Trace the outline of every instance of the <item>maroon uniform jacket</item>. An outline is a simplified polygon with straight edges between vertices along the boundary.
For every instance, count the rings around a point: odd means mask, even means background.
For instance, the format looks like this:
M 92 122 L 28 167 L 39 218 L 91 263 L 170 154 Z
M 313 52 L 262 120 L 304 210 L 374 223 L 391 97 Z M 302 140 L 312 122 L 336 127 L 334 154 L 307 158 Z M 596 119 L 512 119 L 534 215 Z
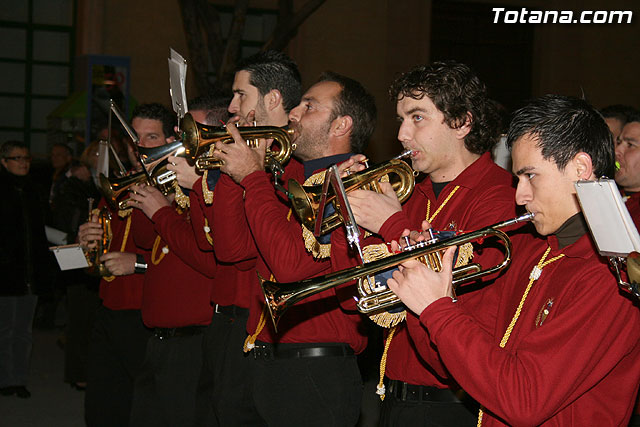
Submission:
M 636 227 L 636 228 L 640 230 L 640 192 L 636 192 L 629 195 L 626 201 L 626 206 Z
M 212 309 L 210 302 L 212 279 L 216 272 L 215 258 L 211 252 L 205 252 L 199 249 L 193 236 L 192 227 L 188 221 L 188 209 L 180 215 L 172 205 L 158 210 L 150 221 L 140 210 L 134 210 L 135 234 L 135 243 L 141 247 L 151 249 L 151 254 L 147 260 L 148 266 L 145 276 L 142 304 L 142 317 L 146 326 L 160 328 L 173 328 L 194 325 L 206 325 L 210 323 L 212 315 Z
M 217 196 L 214 201 L 216 222 L 213 227 L 222 227 L 222 215 L 227 219 L 225 230 L 225 241 L 233 241 L 235 246 L 225 253 L 225 257 L 231 254 L 238 260 L 250 255 L 257 256 L 257 271 L 263 278 L 284 282 L 296 281 L 330 272 L 331 266 L 328 259 L 316 260 L 307 251 L 304 245 L 301 226 L 285 197 L 275 190 L 269 175 L 262 171 L 258 171 L 246 177 L 234 191 L 240 193 L 240 198 L 222 197 L 222 191 L 233 184 L 228 176 L 222 176 L 216 187 Z M 248 284 L 250 307 L 250 314 L 247 326 L 248 334 L 255 334 L 261 318 L 267 322 L 256 339 L 266 342 L 301 343 L 348 343 L 357 354 L 366 347 L 366 337 L 361 334 L 361 319 L 357 313 L 347 313 L 340 307 L 333 291 L 326 291 L 306 299 L 288 310 L 279 324 L 277 335 L 265 309 L 264 297 L 257 281 Z M 285 170 L 284 182 L 291 178 L 304 182 L 304 167 L 298 162 L 291 159 Z M 245 192 L 244 203 L 239 203 L 242 193 Z M 217 241 L 214 237 L 216 252 L 218 253 Z M 216 238 L 221 237 L 216 228 Z M 232 223 L 235 218 L 242 219 Z
M 582 426 L 618 426 L 627 424 L 635 402 L 634 398 L 640 378 L 640 313 L 629 297 L 619 292 L 616 281 L 605 262 L 597 253 L 588 235 L 583 236 L 575 243 L 559 250 L 556 236 L 545 239 L 525 235 L 515 242 L 513 262 L 508 271 L 493 284 L 479 291 L 462 296 L 459 304 L 453 304 L 450 298 L 442 298 L 429 305 L 420 316 L 420 322 L 429 330 L 431 338 L 447 368 L 462 387 L 484 406 L 483 426 L 509 425 Z M 526 297 L 519 317 L 504 348 L 499 345 L 528 285 L 530 272 L 550 246 L 549 260 L 563 252 L 565 256 L 545 266 Z
M 223 254 L 222 258 L 217 257 L 217 271 L 211 291 L 211 303 L 223 306 L 234 305 L 243 308 L 249 308 L 248 297 L 241 292 L 246 284 L 253 281 L 257 283 L 257 276 L 255 270 L 256 258 L 248 259 L 241 262 L 225 262 L 221 259 L 231 259 L 229 257 L 225 258 Z M 216 232 L 213 227 L 213 205 L 205 203 L 202 188 L 202 177 L 195 183 L 189 195 L 191 207 L 191 219 L 193 230 L 197 243 L 201 250 L 213 251 L 213 241 L 208 240 L 215 238 Z M 224 242 L 219 239 L 220 250 L 224 250 Z M 218 192 L 218 184 L 215 185 L 214 200 Z M 223 198 L 225 193 L 230 194 L 223 190 Z
M 123 276 L 112 276 L 108 278 L 103 278 L 100 282 L 99 294 L 103 304 L 107 308 L 111 310 L 141 310 L 144 274 L 132 274 Z M 124 238 L 126 240 L 123 252 L 139 253 L 148 256 L 148 252 L 136 247 L 133 237 L 133 229 L 131 225 L 132 217 L 121 218 L 116 211 L 111 211 L 111 219 L 112 239 L 110 249 L 113 252 L 120 251 Z M 99 208 L 107 205 L 103 198 L 100 203 Z
M 391 216 L 380 229 L 380 233 L 385 242 L 399 239 L 404 229 L 417 230 L 421 228 L 421 224 L 426 218 L 428 203 L 430 218 L 443 203 L 443 209 L 435 216 L 432 226 L 435 230 L 454 230 L 466 232 L 473 231 L 501 221 L 513 218 L 515 213 L 513 178 L 511 174 L 498 166 L 492 161 L 490 155 L 486 153 L 468 167 L 442 190 L 436 200 L 431 181 L 428 177 L 416 186 L 410 198 L 403 206 L 401 211 Z M 388 378 L 409 383 L 444 388 L 454 386 L 435 349 L 423 343 L 429 343 L 429 336 L 414 314 L 407 313 L 407 320 L 397 326 L 388 350 L 385 374 Z M 332 239 L 332 261 L 334 270 L 340 270 L 352 265 L 354 259 L 347 256 L 345 240 Z M 474 255 L 473 261 L 485 265 L 494 265 L 496 260 L 503 258 L 502 251 L 496 248 L 481 248 Z M 444 201 L 456 186 L 460 186 L 445 205 Z M 375 242 L 370 239 L 366 239 L 364 245 Z

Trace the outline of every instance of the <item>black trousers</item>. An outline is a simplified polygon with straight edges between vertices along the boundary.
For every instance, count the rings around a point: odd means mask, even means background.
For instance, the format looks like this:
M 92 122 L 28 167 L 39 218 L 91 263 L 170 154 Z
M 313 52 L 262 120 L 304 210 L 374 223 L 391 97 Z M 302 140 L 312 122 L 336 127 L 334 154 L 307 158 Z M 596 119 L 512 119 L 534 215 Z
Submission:
M 204 427 L 224 426 L 267 426 L 256 411 L 250 390 L 251 378 L 250 372 L 249 355 L 243 352 L 244 341 L 247 335 L 246 330 L 247 315 L 229 315 L 221 313 L 214 313 L 211 323 L 205 333 L 203 344 L 203 361 L 198 388 L 196 412 L 196 425 Z
M 130 426 L 168 427 L 180 426 L 189 427 L 195 425 L 196 392 L 202 364 L 202 351 L 203 333 L 198 335 L 164 338 L 152 337 L 148 340 L 145 360 L 140 372 L 135 381 Z
M 85 396 L 85 421 L 89 427 L 99 426 L 110 427 L 117 426 L 121 427 L 129 425 L 134 380 L 140 371 L 144 359 L 146 343 L 152 333 L 143 325 L 140 310 L 111 310 L 101 306 L 96 312 L 96 317 L 89 347 L 89 356 L 87 368 L 87 388 Z
M 469 403 L 445 402 L 425 402 L 403 401 L 388 393 L 387 394 L 382 404 L 379 426 L 384 427 L 404 427 L 408 425 L 416 425 L 432 427 L 475 427 L 477 424 L 477 419 L 479 407 L 471 398 Z
M 67 307 L 68 319 L 65 333 L 66 339 L 64 347 L 65 357 L 65 381 L 70 383 L 87 382 L 87 364 L 89 348 L 89 344 L 92 332 L 96 311 L 100 305 L 100 300 L 97 290 L 90 287 L 83 283 L 75 283 L 67 285 Z
M 358 422 L 362 400 L 363 386 L 355 355 L 349 356 L 330 356 L 301 358 L 273 359 L 259 358 L 251 360 L 253 377 L 252 393 L 258 410 L 269 426 L 316 426 L 320 427 L 337 426 L 353 426 Z M 297 344 L 283 345 L 279 346 L 297 346 Z

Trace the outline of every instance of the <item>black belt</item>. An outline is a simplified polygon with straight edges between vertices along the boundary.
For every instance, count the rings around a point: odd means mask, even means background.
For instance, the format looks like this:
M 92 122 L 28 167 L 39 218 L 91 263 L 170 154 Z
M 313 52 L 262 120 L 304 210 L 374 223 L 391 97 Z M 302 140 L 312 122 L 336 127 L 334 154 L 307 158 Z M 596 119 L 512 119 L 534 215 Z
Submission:
M 354 355 L 353 349 L 346 344 L 336 343 L 322 344 L 324 345 L 314 344 L 282 343 L 275 345 L 268 343 L 260 342 L 256 342 L 253 352 L 255 359 L 288 359 L 303 358 L 326 357 L 346 357 Z
M 249 313 L 249 309 L 240 307 L 234 305 L 222 306 L 215 304 L 214 309 L 214 313 L 220 313 L 232 318 L 239 317 L 248 317 Z
M 462 403 L 462 399 L 465 394 L 463 390 L 455 392 L 450 389 L 442 389 L 431 386 L 416 385 L 396 380 L 387 380 L 386 394 L 392 395 L 397 399 L 401 401 L 424 402 L 437 402 Z
M 188 326 L 176 328 L 154 328 L 153 331 L 155 337 L 159 339 L 165 339 L 175 337 L 186 337 L 193 336 L 201 334 L 206 330 L 206 326 L 193 325 L 195 326 Z

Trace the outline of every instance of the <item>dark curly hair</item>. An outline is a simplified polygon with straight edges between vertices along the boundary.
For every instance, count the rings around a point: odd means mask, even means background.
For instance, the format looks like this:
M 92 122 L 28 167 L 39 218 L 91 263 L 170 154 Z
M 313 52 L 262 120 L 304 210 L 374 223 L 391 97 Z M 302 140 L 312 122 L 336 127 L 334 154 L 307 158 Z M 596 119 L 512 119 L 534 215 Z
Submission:
M 149 119 L 161 121 L 163 125 L 163 131 L 166 139 L 172 136 L 176 136 L 174 132 L 174 127 L 177 123 L 177 118 L 168 108 L 161 104 L 157 103 L 149 103 L 136 106 L 132 113 L 132 120 L 135 118 Z
M 544 159 L 553 161 L 561 172 L 567 165 L 579 152 L 585 152 L 591 157 L 594 173 L 598 177 L 606 176 L 610 177 L 614 176 L 615 152 L 612 135 L 601 114 L 586 101 L 578 98 L 558 95 L 546 95 L 531 101 L 526 105 L 515 112 L 509 128 L 507 139 L 507 145 L 510 149 L 516 141 L 527 134 L 535 137 Z
M 495 144 L 499 135 L 500 120 L 494 103 L 489 100 L 485 86 L 467 65 L 453 61 L 442 61 L 423 66 L 419 66 L 397 77 L 390 87 L 389 94 L 393 101 L 398 101 L 405 97 L 421 99 L 426 96 L 433 102 L 437 109 L 443 113 L 446 124 L 453 129 L 459 128 L 465 124 L 471 114 L 471 130 L 465 138 L 465 146 L 467 150 L 475 154 L 482 154 L 491 150 Z

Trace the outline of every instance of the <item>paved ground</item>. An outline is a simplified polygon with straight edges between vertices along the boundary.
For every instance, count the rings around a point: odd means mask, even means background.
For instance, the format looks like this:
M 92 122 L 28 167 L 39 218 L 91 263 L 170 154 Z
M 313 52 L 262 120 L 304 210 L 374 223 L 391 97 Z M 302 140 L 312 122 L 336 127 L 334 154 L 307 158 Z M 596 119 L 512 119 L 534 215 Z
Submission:
M 74 390 L 67 384 L 63 382 L 63 351 L 56 345 L 56 341 L 61 332 L 57 329 L 44 331 L 35 329 L 30 381 L 28 388 L 32 394 L 31 399 L 20 399 L 15 396 L 0 396 L 0 426 L 23 427 L 69 427 L 84 426 L 83 413 L 83 405 L 84 393 Z
M 67 384 L 63 382 L 63 350 L 55 344 L 61 333 L 60 329 L 54 330 L 34 330 L 34 341 L 29 389 L 33 396 L 29 399 L 20 399 L 15 396 L 0 396 L 0 427 L 84 427 L 83 412 L 83 405 L 84 393 L 74 390 Z M 363 413 L 359 427 L 365 427 L 375 426 L 377 422 L 379 400 L 375 394 L 375 380 L 365 384 L 365 396 L 363 404 L 367 408 Z

